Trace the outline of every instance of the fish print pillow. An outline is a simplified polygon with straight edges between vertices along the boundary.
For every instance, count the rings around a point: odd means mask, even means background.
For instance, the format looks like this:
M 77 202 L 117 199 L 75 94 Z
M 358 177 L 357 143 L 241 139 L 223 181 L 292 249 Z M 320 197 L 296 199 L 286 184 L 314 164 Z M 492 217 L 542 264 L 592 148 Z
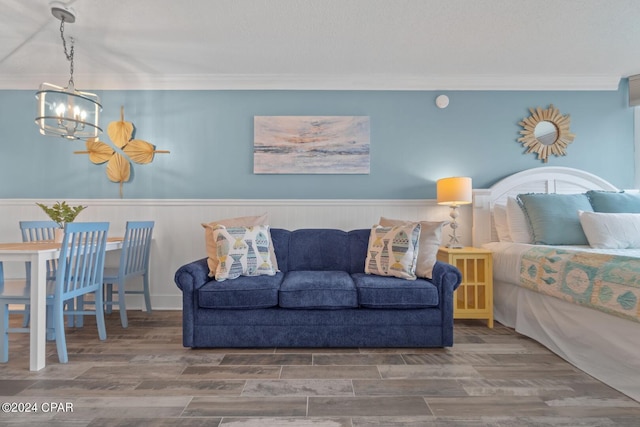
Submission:
M 373 226 L 370 234 L 365 265 L 365 273 L 384 276 L 391 276 L 411 280 L 416 280 L 416 269 L 418 253 L 418 245 L 421 227 L 419 223 L 411 223 L 411 224 L 389 227 L 384 227 L 377 225 Z
M 276 275 L 276 270 L 271 261 L 269 249 L 271 245 L 269 227 L 268 225 L 228 227 L 217 225 L 213 230 L 213 237 L 216 244 L 216 252 L 218 263 L 215 273 L 215 281 L 223 281 L 241 276 Z

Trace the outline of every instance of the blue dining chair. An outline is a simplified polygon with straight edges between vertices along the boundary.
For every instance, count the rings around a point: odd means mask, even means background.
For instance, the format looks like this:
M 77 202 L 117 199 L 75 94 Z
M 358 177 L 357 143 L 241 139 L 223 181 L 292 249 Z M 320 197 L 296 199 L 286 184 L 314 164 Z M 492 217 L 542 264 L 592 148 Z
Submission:
M 19 223 L 22 235 L 23 242 L 50 240 L 55 240 L 55 230 L 60 227 L 56 222 L 48 220 L 46 221 L 20 221 Z
M 23 326 L 26 327 L 29 321 L 29 305 L 24 305 L 24 309 L 11 309 L 9 313 L 23 314 Z M 3 264 L 0 260 L 0 292 L 2 292 L 4 288 L 5 284 Z M 24 285 L 25 281 L 24 279 L 17 279 Z M 11 283 L 17 281 L 9 279 Z M 11 286 L 15 285 L 12 283 Z
M 149 286 L 149 261 L 154 221 L 128 221 L 127 223 L 118 267 L 107 267 L 104 272 L 105 298 L 105 311 L 111 314 L 113 305 L 118 305 L 119 309 L 122 327 L 128 327 L 125 294 L 144 294 L 145 306 L 148 313 L 152 311 Z M 127 281 L 136 277 L 142 277 L 142 290 L 127 289 Z M 117 301 L 113 301 L 113 295 L 118 294 Z M 113 289 L 115 284 L 118 289 Z
M 55 238 L 55 230 L 59 228 L 59 225 L 53 221 L 20 221 L 19 224 L 23 242 L 31 242 L 47 240 L 53 241 Z M 57 268 L 57 260 L 49 260 L 47 263 L 47 278 L 51 278 L 55 277 L 55 272 Z M 26 268 L 27 280 L 30 276 L 30 263 L 26 263 Z
M 60 226 L 54 221 L 47 220 L 49 221 L 20 221 L 19 225 L 21 232 L 23 242 L 31 242 L 47 240 L 53 241 L 55 238 L 55 230 Z M 47 280 L 55 279 L 55 272 L 57 269 L 57 260 L 47 260 Z M 29 321 L 29 307 L 28 304 L 25 308 L 24 313 L 23 326 L 27 328 Z M 26 274 L 26 280 L 30 282 L 31 271 L 30 262 L 25 262 Z M 72 323 L 72 318 L 70 320 Z
M 106 332 L 103 307 L 103 279 L 105 251 L 109 224 L 104 222 L 94 223 L 66 223 L 55 279 L 47 281 L 47 292 L 46 301 L 48 306 L 52 307 L 53 321 L 46 326 L 53 329 L 60 364 L 68 362 L 64 319 L 64 315 L 95 315 L 100 340 L 106 340 Z M 6 281 L 0 292 L 0 331 L 2 335 L 0 342 L 0 362 L 8 362 L 8 334 L 15 332 L 29 332 L 29 328 L 10 328 L 9 323 L 9 304 L 29 304 L 30 290 L 29 282 L 21 281 Z M 65 302 L 93 293 L 98 309 L 90 311 L 68 309 L 73 305 L 68 305 L 65 312 Z

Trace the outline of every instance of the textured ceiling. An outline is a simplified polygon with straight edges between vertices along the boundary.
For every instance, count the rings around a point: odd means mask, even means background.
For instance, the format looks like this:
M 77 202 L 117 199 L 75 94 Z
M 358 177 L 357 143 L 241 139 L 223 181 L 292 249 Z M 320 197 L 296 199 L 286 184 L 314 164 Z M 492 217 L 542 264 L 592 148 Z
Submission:
M 195 89 L 199 88 L 268 89 L 616 89 L 620 78 L 640 73 L 640 0 L 252 0 L 77 0 L 65 2 L 76 11 L 77 22 L 65 25 L 65 34 L 76 38 L 75 83 L 81 89 Z M 44 81 L 66 86 L 69 68 L 62 49 L 58 20 L 50 14 L 49 0 L 3 0 L 0 33 L 0 88 L 32 89 Z

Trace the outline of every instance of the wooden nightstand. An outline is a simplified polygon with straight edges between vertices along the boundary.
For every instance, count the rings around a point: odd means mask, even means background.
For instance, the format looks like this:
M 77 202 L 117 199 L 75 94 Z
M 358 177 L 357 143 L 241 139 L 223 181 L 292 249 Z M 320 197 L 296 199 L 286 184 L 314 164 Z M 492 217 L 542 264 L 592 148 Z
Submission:
M 493 288 L 492 255 L 491 251 L 482 248 L 468 247 L 457 249 L 442 247 L 438 250 L 437 260 L 450 264 L 458 268 L 462 274 L 462 282 L 454 294 L 454 318 L 463 319 L 486 319 L 489 328 L 493 328 Z

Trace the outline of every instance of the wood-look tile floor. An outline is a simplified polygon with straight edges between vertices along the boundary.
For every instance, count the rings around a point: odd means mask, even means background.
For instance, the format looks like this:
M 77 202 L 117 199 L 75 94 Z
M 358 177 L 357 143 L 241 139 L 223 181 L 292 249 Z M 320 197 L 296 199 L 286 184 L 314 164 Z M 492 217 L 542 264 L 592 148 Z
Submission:
M 55 343 L 48 343 L 47 368 L 37 372 L 28 371 L 28 334 L 12 334 L 10 338 L 10 362 L 0 365 L 0 402 L 35 406 L 38 413 L 0 413 L 0 425 L 61 426 L 207 426 L 234 427 L 258 426 L 325 427 L 406 426 L 501 426 L 505 427 L 546 426 L 640 426 L 640 404 L 578 370 L 535 342 L 499 324 L 490 330 L 480 321 L 455 321 L 455 347 L 444 349 L 326 349 L 189 349 L 182 346 L 181 311 L 156 311 L 151 314 L 129 311 L 129 328 L 121 329 L 117 312 L 107 316 L 108 340 L 99 342 L 94 320 L 87 318 L 84 329 L 67 329 L 69 364 L 58 364 Z M 12 324 L 20 324 L 20 317 L 12 317 Z M 73 411 L 53 411 L 59 407 Z

